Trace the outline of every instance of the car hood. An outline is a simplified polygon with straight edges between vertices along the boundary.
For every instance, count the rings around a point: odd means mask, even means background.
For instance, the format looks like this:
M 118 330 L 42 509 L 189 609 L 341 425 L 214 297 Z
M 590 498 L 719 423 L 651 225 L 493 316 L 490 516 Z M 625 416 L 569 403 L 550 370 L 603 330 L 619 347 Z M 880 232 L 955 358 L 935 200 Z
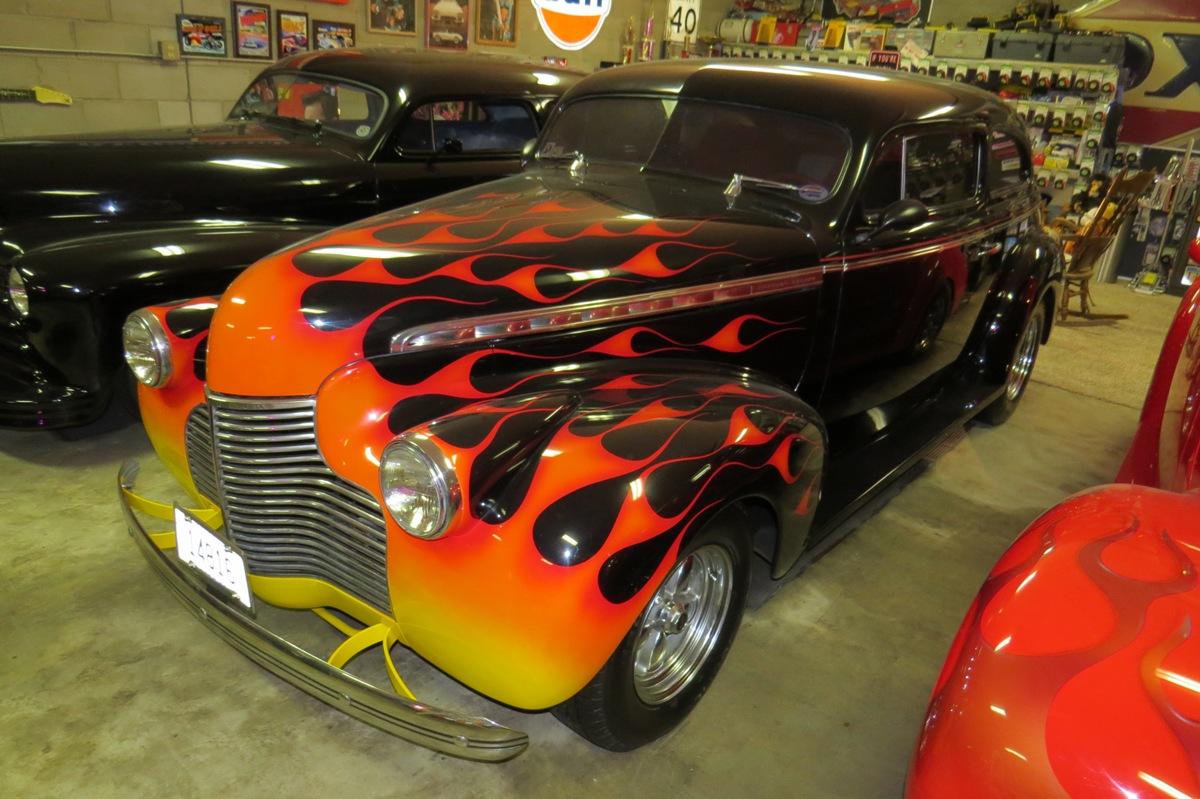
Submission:
M 313 394 L 326 376 L 346 362 L 386 354 L 396 333 L 453 319 L 558 306 L 732 280 L 814 265 L 825 245 L 807 229 L 758 213 L 727 210 L 718 186 L 642 177 L 610 182 L 591 178 L 581 181 L 538 170 L 370 218 L 266 258 L 243 273 L 226 292 L 212 322 L 207 370 L 210 387 L 216 392 L 249 396 L 293 396 Z
M 246 121 L 231 121 L 214 126 L 0 141 L 0 225 L 7 227 L 27 220 L 68 219 L 176 218 L 201 214 L 271 215 L 271 201 L 281 190 L 321 192 L 336 190 L 341 183 L 362 178 L 346 166 L 363 162 L 355 144 L 331 132 L 317 138 L 309 131 Z

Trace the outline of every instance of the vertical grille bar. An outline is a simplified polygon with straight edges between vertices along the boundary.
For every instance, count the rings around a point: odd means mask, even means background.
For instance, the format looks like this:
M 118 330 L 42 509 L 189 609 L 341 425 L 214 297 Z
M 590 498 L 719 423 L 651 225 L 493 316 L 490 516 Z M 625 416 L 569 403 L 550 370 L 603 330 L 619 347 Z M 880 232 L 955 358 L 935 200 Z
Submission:
M 189 469 L 193 482 L 200 493 L 219 505 L 221 498 L 216 470 L 215 455 L 212 436 L 211 413 L 207 404 L 200 404 L 192 411 L 187 419 L 185 431 L 186 452 Z
M 203 493 L 222 502 L 227 533 L 246 555 L 249 571 L 258 575 L 315 577 L 326 581 L 385 611 L 391 610 L 386 575 L 386 528 L 380 506 L 370 494 L 335 475 L 325 464 L 316 445 L 313 398 L 244 399 L 210 395 L 208 405 L 200 406 L 188 420 L 187 437 L 189 462 L 194 481 Z M 205 440 L 204 416 L 212 420 Z M 216 456 L 204 460 L 205 447 Z M 220 495 L 209 494 L 204 485 Z

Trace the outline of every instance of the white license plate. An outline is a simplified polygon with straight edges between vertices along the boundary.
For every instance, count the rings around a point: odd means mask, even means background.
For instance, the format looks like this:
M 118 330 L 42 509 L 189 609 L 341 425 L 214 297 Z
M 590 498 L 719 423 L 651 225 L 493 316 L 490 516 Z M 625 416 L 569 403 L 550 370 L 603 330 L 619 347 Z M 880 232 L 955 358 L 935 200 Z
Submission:
M 236 599 L 247 608 L 252 608 L 252 603 L 244 559 L 201 522 L 187 514 L 183 509 L 176 507 L 174 511 L 177 554 L 180 559 L 194 567 L 212 581 L 231 592 Z

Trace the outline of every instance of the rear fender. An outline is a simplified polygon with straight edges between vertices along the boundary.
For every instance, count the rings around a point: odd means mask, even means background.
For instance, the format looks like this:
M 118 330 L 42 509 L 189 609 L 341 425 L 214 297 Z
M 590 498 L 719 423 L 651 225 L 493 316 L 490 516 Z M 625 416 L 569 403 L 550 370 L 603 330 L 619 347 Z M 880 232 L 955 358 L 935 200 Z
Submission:
M 317 440 L 332 469 L 374 494 L 382 505 L 377 458 L 399 431 L 428 436 L 453 462 L 464 500 L 446 536 L 433 542 L 413 538 L 388 519 L 388 571 L 393 609 L 408 644 L 424 657 L 473 688 L 503 702 L 527 709 L 551 707 L 575 694 L 605 664 L 675 560 L 682 543 L 717 509 L 752 496 L 770 502 L 780 522 L 778 559 L 794 560 L 802 549 L 819 492 L 824 454 L 824 432 L 813 411 L 786 389 L 727 365 L 645 359 L 566 364 L 515 382 L 526 389 L 484 399 L 427 394 L 423 410 L 365 361 L 349 365 L 326 381 L 317 396 Z M 394 409 L 407 405 L 409 416 L 399 423 Z
M 1002 384 L 1017 344 L 1028 320 L 1047 296 L 1052 296 L 1053 288 L 1062 271 L 1062 259 L 1060 247 L 1039 229 L 1031 227 L 1005 256 L 1005 263 L 1001 271 L 1002 279 L 992 287 L 986 299 L 980 322 L 974 329 L 967 351 L 975 353 L 974 363 L 988 382 Z M 1052 313 L 1044 320 L 1046 336 L 1052 321 Z

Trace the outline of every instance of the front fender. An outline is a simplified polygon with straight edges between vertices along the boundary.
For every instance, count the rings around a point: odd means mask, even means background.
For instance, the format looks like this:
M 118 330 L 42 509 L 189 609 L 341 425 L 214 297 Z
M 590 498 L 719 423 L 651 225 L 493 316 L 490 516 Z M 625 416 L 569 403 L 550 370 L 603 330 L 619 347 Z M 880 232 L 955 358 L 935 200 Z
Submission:
M 186 424 L 191 411 L 205 400 L 205 368 L 208 330 L 218 302 L 217 297 L 202 297 L 188 301 L 148 307 L 144 310 L 156 317 L 166 333 L 170 347 L 171 373 L 167 382 L 156 389 L 138 384 L 138 401 L 141 417 L 148 436 L 160 459 L 176 479 L 199 501 L 200 496 L 193 482 L 187 461 L 186 442 Z
M 121 363 L 118 331 L 126 316 L 139 307 L 195 296 L 220 293 L 241 270 L 264 255 L 320 232 L 324 228 L 290 223 L 242 222 L 234 220 L 177 221 L 111 229 L 98 225 L 25 250 L 10 262 L 29 286 L 30 315 L 23 321 L 31 346 L 72 385 L 100 388 Z
M 575 694 L 607 661 L 673 563 L 680 546 L 716 509 L 748 497 L 764 498 L 775 508 L 789 552 L 803 544 L 818 494 L 824 454 L 824 432 L 812 411 L 787 390 L 734 367 L 645 359 L 555 365 L 512 382 L 517 389 L 490 397 L 466 397 L 460 382 L 422 386 L 422 395 L 383 379 L 369 361 L 349 365 L 327 380 L 317 395 L 317 441 L 332 469 L 374 494 L 382 505 L 378 460 L 383 448 L 400 431 L 426 434 L 453 462 L 464 500 L 447 536 L 432 542 L 411 537 L 388 519 L 388 572 L 393 610 L 407 644 L 438 667 L 477 690 L 507 704 L 533 710 L 553 706 Z

